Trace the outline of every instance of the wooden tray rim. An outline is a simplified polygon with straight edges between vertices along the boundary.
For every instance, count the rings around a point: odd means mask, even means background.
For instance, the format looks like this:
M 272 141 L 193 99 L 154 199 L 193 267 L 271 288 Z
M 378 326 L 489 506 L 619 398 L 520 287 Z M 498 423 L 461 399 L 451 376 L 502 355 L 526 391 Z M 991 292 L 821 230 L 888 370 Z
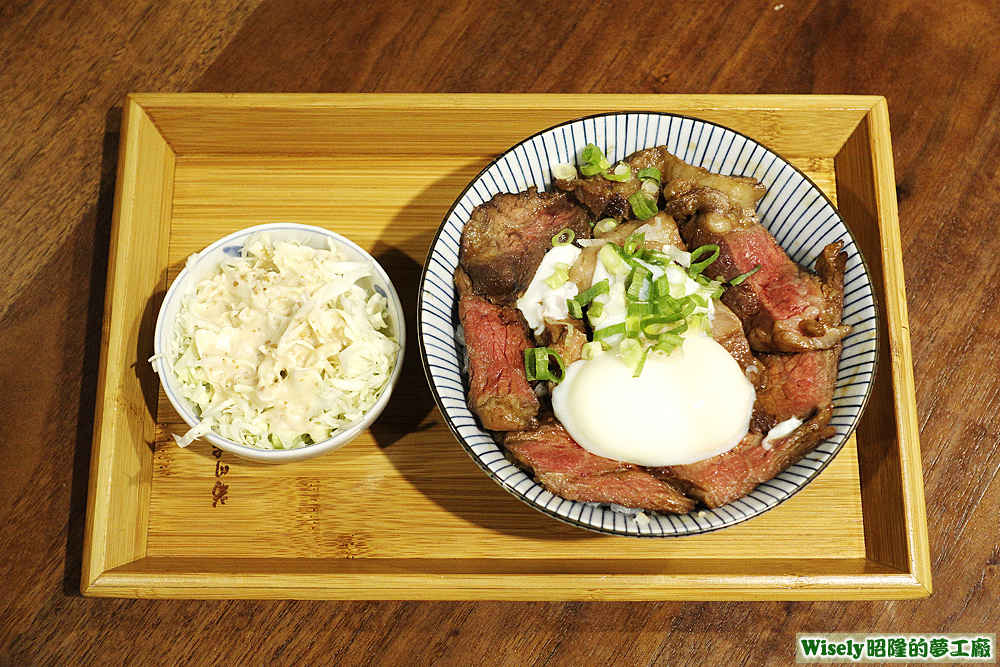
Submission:
M 276 584 L 264 573 L 225 572 L 234 559 L 193 559 L 181 568 L 160 558 L 143 558 L 109 568 L 94 548 L 108 528 L 107 515 L 115 508 L 101 507 L 99 489 L 109 481 L 105 464 L 118 447 L 102 438 L 102 398 L 114 395 L 104 376 L 108 352 L 121 334 L 110 328 L 115 266 L 114 245 L 122 226 L 133 223 L 121 210 L 135 193 L 129 180 L 140 159 L 129 137 L 129 123 L 123 121 L 122 144 L 115 200 L 115 221 L 99 385 L 81 591 L 86 595 L 141 597 L 275 597 L 345 599 L 373 598 L 426 599 L 737 599 L 750 593 L 754 599 L 835 599 L 839 596 L 866 599 L 926 597 L 930 592 L 930 570 L 912 376 L 895 197 L 886 195 L 887 183 L 876 183 L 876 203 L 883 240 L 883 262 L 893 263 L 897 302 L 892 327 L 893 349 L 882 352 L 902 368 L 893 373 L 897 417 L 902 429 L 899 443 L 909 555 L 906 571 L 875 567 L 869 559 L 851 575 L 728 575 L 719 571 L 704 574 L 657 574 L 652 588 L 648 577 L 631 586 L 626 575 L 575 573 L 558 577 L 573 582 L 572 590 L 553 591 L 553 586 L 529 582 L 533 576 L 514 573 L 452 573 L 450 583 L 438 576 L 419 573 L 380 575 L 383 584 L 372 588 L 370 574 L 287 574 Z M 266 94 L 138 93 L 126 98 L 126 114 L 144 113 L 146 107 L 259 109 L 416 108 L 427 111 L 454 108 L 563 108 L 587 110 L 667 109 L 695 115 L 708 109 L 750 111 L 855 111 L 859 122 L 867 120 L 872 127 L 872 161 L 878 163 L 876 177 L 892 174 L 887 105 L 880 96 L 663 95 L 323 94 Z M 215 585 L 227 582 L 221 593 Z

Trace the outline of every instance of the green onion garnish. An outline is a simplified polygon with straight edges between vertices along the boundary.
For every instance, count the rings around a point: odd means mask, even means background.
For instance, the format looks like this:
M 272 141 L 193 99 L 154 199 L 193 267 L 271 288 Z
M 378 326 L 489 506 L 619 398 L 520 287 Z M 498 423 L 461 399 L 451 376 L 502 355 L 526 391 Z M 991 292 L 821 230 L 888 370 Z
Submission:
M 719 257 L 720 251 L 719 246 L 712 244 L 706 244 L 698 248 L 691 252 L 691 263 L 688 269 L 689 275 L 699 274 Z M 706 254 L 709 254 L 709 258 L 701 261 L 696 261 Z
M 616 334 L 623 334 L 626 330 L 626 326 L 625 321 L 593 331 L 593 340 L 598 341 Z
M 612 170 L 606 170 L 604 173 L 604 177 L 611 181 L 622 182 L 627 181 L 631 179 L 631 170 L 628 164 L 621 163 Z
M 592 302 L 596 296 L 609 293 L 610 288 L 608 279 L 603 279 L 582 293 L 573 298 L 580 306 L 584 306 Z
M 589 307 L 588 311 L 588 315 L 592 318 L 598 318 L 602 316 L 604 303 L 596 301 L 592 301 Z
M 668 332 L 678 334 L 683 333 L 687 330 L 688 325 L 686 320 L 664 315 L 653 315 L 648 317 L 643 318 L 640 325 L 644 334 L 651 338 L 661 335 Z
M 569 277 L 568 272 L 569 266 L 564 263 L 556 263 L 554 273 L 543 281 L 552 289 L 556 289 L 567 281 Z
M 611 231 L 618 225 L 617 221 L 612 218 L 606 218 L 595 223 L 593 230 L 595 235 L 601 235 Z
M 640 190 L 628 197 L 628 201 L 637 219 L 645 220 L 655 215 L 657 212 L 656 200 L 648 194 Z
M 633 373 L 633 377 L 639 377 L 642 371 L 648 354 L 649 348 L 643 348 L 640 356 Z
M 551 240 L 553 247 L 558 247 L 571 244 L 575 238 L 575 232 L 569 228 L 563 228 L 560 232 L 553 236 Z
M 547 347 L 537 347 L 524 350 L 526 378 L 530 381 L 552 381 L 558 383 L 564 379 L 566 368 L 565 363 L 557 351 Z M 559 371 L 558 375 L 552 372 L 550 361 L 555 361 Z
M 639 170 L 636 175 L 640 180 L 651 180 L 659 184 L 661 180 L 661 173 L 656 167 L 652 167 Z
M 593 359 L 597 354 L 603 351 L 603 344 L 599 341 L 591 341 L 583 344 L 581 351 L 581 358 L 585 360 Z
M 643 347 L 639 341 L 631 338 L 626 338 L 620 343 L 619 348 L 622 359 L 629 367 L 634 368 L 638 365 L 643 353 Z
M 634 257 L 643 247 L 645 240 L 645 232 L 633 232 L 626 240 L 622 247 L 623 251 L 628 255 Z
M 658 336 L 657 342 L 653 347 L 655 350 L 669 354 L 675 349 L 683 344 L 683 339 L 680 335 L 673 333 L 663 333 Z
M 643 317 L 651 315 L 654 313 L 654 304 L 647 301 L 632 301 L 627 304 L 627 315 Z
M 629 266 L 621 256 L 615 244 L 611 243 L 607 243 L 601 247 L 598 253 L 598 257 L 601 261 L 605 269 L 611 274 L 624 276 L 628 274 L 630 270 Z
M 655 279 L 652 285 L 652 289 L 651 298 L 666 296 L 670 297 L 670 283 L 668 277 L 665 275 L 661 275 Z
M 650 275 L 650 271 L 640 264 L 636 263 L 633 267 L 626 281 L 627 288 L 626 291 L 626 298 L 635 301 L 640 299 L 643 285 L 645 281 Z
M 734 286 L 739 285 L 756 272 L 762 267 L 759 263 L 751 270 L 736 277 L 729 281 L 729 285 Z
M 592 176 L 603 172 L 610 168 L 610 164 L 599 147 L 591 143 L 586 146 L 582 152 L 581 157 L 584 162 L 580 167 L 581 174 L 585 176 Z
M 577 319 L 582 319 L 583 315 L 582 305 L 574 298 L 569 298 L 571 299 L 567 299 L 567 305 L 568 311 L 570 316 Z

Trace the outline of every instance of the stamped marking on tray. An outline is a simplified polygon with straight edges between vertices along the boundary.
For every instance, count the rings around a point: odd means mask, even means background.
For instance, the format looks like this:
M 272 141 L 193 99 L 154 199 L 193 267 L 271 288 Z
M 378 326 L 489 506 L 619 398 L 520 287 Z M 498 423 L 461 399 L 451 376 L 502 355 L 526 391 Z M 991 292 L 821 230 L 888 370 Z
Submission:
M 224 451 L 213 446 L 212 451 L 212 456 L 216 459 L 215 472 L 216 481 L 212 493 L 213 498 L 212 507 L 215 508 L 220 504 L 225 505 L 228 495 L 229 485 L 222 482 L 219 478 L 225 475 L 229 472 L 230 466 L 222 464 L 221 457 Z

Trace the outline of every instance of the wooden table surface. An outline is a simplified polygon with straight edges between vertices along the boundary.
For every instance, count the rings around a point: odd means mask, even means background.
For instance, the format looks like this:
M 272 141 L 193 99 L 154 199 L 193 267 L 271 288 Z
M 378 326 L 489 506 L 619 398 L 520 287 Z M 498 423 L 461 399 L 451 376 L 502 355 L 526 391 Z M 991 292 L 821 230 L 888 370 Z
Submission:
M 1000 448 L 1000 364 L 991 349 L 1000 335 L 997 299 L 1000 261 L 1000 11 L 992 2 L 729 0 L 696 3 L 618 2 L 369 3 L 262 0 L 110 0 L 95 3 L 15 0 L 0 3 L 0 392 L 0 664 L 380 664 L 668 665 L 792 664 L 797 632 L 995 632 L 1000 626 Z M 374 602 L 127 600 L 83 598 L 79 591 L 93 421 L 122 99 L 130 91 L 303 92 L 819 93 L 884 95 L 889 103 L 923 463 L 934 594 L 926 600 L 885 602 L 642 602 Z

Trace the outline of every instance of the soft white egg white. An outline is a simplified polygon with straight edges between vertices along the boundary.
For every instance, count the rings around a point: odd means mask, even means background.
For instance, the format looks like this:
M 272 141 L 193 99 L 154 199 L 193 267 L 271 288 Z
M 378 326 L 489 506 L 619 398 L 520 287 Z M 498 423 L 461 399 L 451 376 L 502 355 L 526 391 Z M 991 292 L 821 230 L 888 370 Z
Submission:
M 589 360 L 579 360 L 568 367 L 566 377 L 553 391 L 552 401 L 555 414 L 576 442 L 593 454 L 615 460 L 653 467 L 689 464 L 729 451 L 747 434 L 755 397 L 754 388 L 732 356 L 718 343 L 705 334 L 686 337 L 683 345 L 668 356 L 650 354 L 639 377 L 633 377 L 633 372 L 615 351 L 604 352 Z

